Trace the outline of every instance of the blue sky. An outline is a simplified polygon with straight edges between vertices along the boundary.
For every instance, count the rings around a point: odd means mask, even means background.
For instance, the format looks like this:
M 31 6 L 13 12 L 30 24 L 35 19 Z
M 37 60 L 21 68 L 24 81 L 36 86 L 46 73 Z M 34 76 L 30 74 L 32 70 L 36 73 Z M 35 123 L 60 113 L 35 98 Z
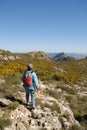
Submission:
M 87 0 L 0 0 L 0 49 L 8 50 L 12 52 L 24 52 L 37 51 L 41 50 L 45 52 L 72 52 L 83 53 L 87 53 Z

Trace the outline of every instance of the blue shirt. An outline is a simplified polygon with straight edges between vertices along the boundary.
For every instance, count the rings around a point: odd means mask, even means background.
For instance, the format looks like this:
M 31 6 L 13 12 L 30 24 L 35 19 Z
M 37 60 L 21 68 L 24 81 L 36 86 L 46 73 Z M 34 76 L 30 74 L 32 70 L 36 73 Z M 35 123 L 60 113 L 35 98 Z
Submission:
M 27 89 L 34 90 L 38 88 L 38 80 L 37 76 L 35 72 L 30 71 L 32 75 L 32 79 L 33 83 L 31 86 L 26 86 L 24 83 L 23 86 L 26 90 Z M 23 82 L 24 82 L 25 74 L 26 73 L 25 71 L 21 79 L 22 81 Z

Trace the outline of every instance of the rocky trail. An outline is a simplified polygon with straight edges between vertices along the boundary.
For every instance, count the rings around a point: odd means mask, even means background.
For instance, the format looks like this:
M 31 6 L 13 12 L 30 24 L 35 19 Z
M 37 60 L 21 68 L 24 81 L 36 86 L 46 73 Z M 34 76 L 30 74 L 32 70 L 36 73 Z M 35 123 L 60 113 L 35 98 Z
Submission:
M 9 106 L 10 104 L 14 102 L 18 102 L 19 104 L 16 109 L 10 111 L 9 119 L 11 120 L 11 125 L 8 126 L 3 129 L 6 130 L 70 130 L 74 128 L 75 125 L 75 129 L 73 130 L 80 130 L 81 126 L 79 122 L 75 119 L 74 115 L 70 107 L 70 106 L 69 102 L 65 100 L 65 96 L 66 94 L 65 90 L 64 93 L 61 88 L 56 89 L 57 95 L 58 95 L 58 99 L 56 99 L 56 94 L 55 92 L 55 96 L 51 96 L 47 94 L 47 95 L 43 93 L 46 89 L 47 91 L 49 90 L 49 86 L 46 85 L 41 82 L 40 83 L 40 88 L 36 93 L 36 106 L 35 110 L 31 110 L 31 106 L 27 106 L 24 104 L 25 100 L 25 93 L 21 92 L 18 92 L 18 97 L 10 96 L 12 97 L 3 98 L 5 99 L 0 98 L 0 117 L 5 113 L 4 108 Z M 54 91 L 54 88 L 51 88 L 52 86 L 50 85 L 50 89 Z M 79 92 L 79 88 L 78 90 L 77 94 Z M 68 86 L 67 86 L 68 88 L 70 87 Z M 77 85 L 76 87 L 78 87 Z

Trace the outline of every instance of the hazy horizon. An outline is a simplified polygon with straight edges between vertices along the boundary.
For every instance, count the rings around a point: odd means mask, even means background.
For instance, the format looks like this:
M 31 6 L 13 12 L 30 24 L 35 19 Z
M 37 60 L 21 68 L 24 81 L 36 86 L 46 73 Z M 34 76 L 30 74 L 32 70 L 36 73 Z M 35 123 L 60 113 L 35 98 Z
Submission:
M 82 53 L 78 52 L 65 52 L 63 51 L 59 52 L 55 51 L 57 52 L 50 52 L 46 51 L 46 52 L 42 50 L 38 50 L 28 51 L 23 51 L 19 52 L 21 51 L 17 52 L 19 51 L 16 52 L 4 49 L 0 48 L 0 50 L 8 51 L 12 53 L 26 53 L 33 52 L 37 51 L 35 52 L 41 51 L 45 53 L 52 54 L 50 53 L 55 54 L 62 53 L 62 52 L 66 54 L 70 54 L 73 55 L 74 54 L 81 55 L 79 54 L 83 55 L 87 55 L 87 53 L 84 53 L 80 52 Z

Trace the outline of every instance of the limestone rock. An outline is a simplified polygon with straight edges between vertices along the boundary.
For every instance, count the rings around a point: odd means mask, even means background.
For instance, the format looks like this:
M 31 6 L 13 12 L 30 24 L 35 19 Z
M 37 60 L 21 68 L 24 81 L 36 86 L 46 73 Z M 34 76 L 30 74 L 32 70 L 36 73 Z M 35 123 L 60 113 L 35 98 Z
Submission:
M 0 98 L 0 106 L 7 106 L 12 102 L 9 100 L 4 98 Z

